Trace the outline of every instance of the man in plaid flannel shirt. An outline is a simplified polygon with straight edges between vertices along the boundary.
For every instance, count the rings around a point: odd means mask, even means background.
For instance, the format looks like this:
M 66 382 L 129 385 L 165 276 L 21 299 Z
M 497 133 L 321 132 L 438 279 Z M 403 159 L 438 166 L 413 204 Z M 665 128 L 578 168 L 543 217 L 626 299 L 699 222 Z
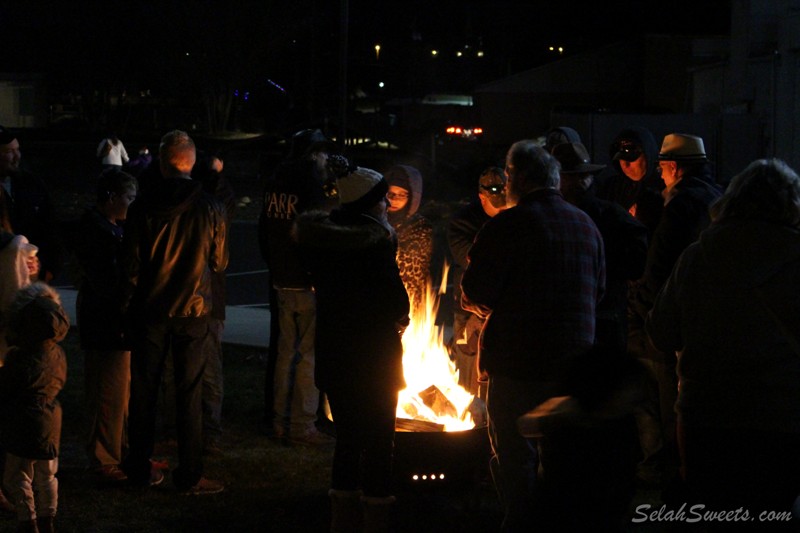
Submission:
M 536 480 L 538 456 L 534 445 L 518 433 L 516 419 L 557 393 L 558 377 L 572 359 L 590 349 L 595 339 L 595 308 L 605 289 L 605 261 L 602 237 L 590 217 L 564 200 L 559 191 L 559 162 L 534 142 L 525 140 L 511 145 L 506 158 L 509 208 L 488 221 L 478 234 L 469 254 L 469 264 L 462 278 L 462 306 L 477 314 L 488 317 L 480 341 L 480 366 L 489 376 L 488 398 L 489 432 L 494 454 L 492 471 L 505 513 L 504 532 L 530 529 L 534 501 L 531 488 Z

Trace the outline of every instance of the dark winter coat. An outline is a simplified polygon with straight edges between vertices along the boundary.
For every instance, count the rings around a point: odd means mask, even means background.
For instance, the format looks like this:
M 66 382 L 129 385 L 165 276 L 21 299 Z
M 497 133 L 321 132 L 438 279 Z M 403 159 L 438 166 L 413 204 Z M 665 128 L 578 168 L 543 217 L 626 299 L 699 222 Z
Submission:
M 721 196 L 721 191 L 709 175 L 704 176 L 684 176 L 674 187 L 662 213 L 661 219 L 654 233 L 648 250 L 647 261 L 643 277 L 633 284 L 629 292 L 629 351 L 637 357 L 661 360 L 663 356 L 657 350 L 653 350 L 644 330 L 645 319 L 655 300 L 656 295 L 665 283 L 681 253 L 698 238 L 700 234 L 710 223 L 709 207 Z
M 800 433 L 800 288 L 800 233 L 797 229 L 766 221 L 732 219 L 711 225 L 696 242 L 685 250 L 655 303 L 647 323 L 647 329 L 655 345 L 663 351 L 679 351 L 678 370 L 681 385 L 676 406 L 686 426 L 781 432 Z
M 453 289 L 454 305 L 460 310 L 461 279 L 468 263 L 468 253 L 478 232 L 491 217 L 485 212 L 479 200 L 475 200 L 460 209 L 451 217 L 447 230 L 447 239 L 453 262 L 450 273 Z
M 305 159 L 283 161 L 277 168 L 273 177 L 266 182 L 262 209 L 259 219 L 258 239 L 262 256 L 269 267 L 272 284 L 277 288 L 311 289 L 311 280 L 302 263 L 296 242 L 291 238 L 291 231 L 295 220 L 300 213 L 313 209 L 324 210 L 327 200 L 324 194 L 321 177 L 317 175 L 313 161 Z
M 3 443 L 6 451 L 16 456 L 30 459 L 47 460 L 58 457 L 62 420 L 62 410 L 57 396 L 65 384 L 67 373 L 66 354 L 57 343 L 64 339 L 69 329 L 69 320 L 62 307 L 52 300 L 40 297 L 34 300 L 11 318 L 10 330 L 14 331 L 15 340 L 9 340 L 15 345 L 7 355 L 4 367 L 0 368 L 0 407 Z
M 139 199 L 130 206 L 123 243 L 123 260 L 125 279 L 125 304 L 131 321 L 158 321 L 170 318 L 195 318 L 208 316 L 212 308 L 211 273 L 225 270 L 228 263 L 227 228 L 224 209 L 215 198 L 203 190 L 202 184 L 187 177 L 163 178 L 143 199 Z
M 315 287 L 317 304 L 315 377 L 318 388 L 324 392 L 339 387 L 374 385 L 383 389 L 401 390 L 404 386 L 402 359 L 401 331 L 409 322 L 409 301 L 395 260 L 396 248 L 390 229 L 368 215 L 335 210 L 328 216 L 325 212 L 311 211 L 300 215 L 296 222 L 296 236 Z
M 605 290 L 605 260 L 602 238 L 595 224 L 587 214 L 566 202 L 557 190 L 540 189 L 523 196 L 517 205 L 496 215 L 482 227 L 469 253 L 470 262 L 461 281 L 466 307 L 480 314 L 489 314 L 480 342 L 480 364 L 491 374 L 500 374 L 533 381 L 551 381 L 557 379 L 569 356 L 587 350 L 595 341 L 596 308 Z
M 473 355 L 477 352 L 477 336 L 483 321 L 469 311 L 464 309 L 461 304 L 461 281 L 465 270 L 468 264 L 468 253 L 478 232 L 491 217 L 485 212 L 479 200 L 476 199 L 456 212 L 452 217 L 447 229 L 447 239 L 453 262 L 450 268 L 450 282 L 454 308 L 453 338 L 457 344 L 459 339 L 466 344 L 457 345 L 459 349 Z
M 197 165 L 193 171 L 193 179 L 200 181 L 203 185 L 204 190 L 215 197 L 224 207 L 226 227 L 230 230 L 233 217 L 237 206 L 235 193 L 229 181 L 224 174 L 205 168 L 200 172 Z M 216 319 L 225 320 L 227 299 L 226 288 L 226 272 L 222 270 L 212 273 L 212 309 L 211 316 Z
M 120 261 L 123 231 L 121 225 L 112 224 L 104 215 L 93 208 L 86 211 L 80 220 L 71 241 L 73 249 L 73 281 L 78 289 L 78 295 L 76 303 L 78 327 L 81 345 L 84 349 L 107 350 L 125 349 L 122 337 L 122 313 L 120 307 L 122 296 L 122 271 Z
M 590 216 L 597 226 L 603 239 L 606 262 L 606 291 L 597 308 L 597 342 L 606 344 L 618 351 L 624 352 L 627 344 L 627 320 L 628 288 L 629 282 L 639 279 L 644 271 L 648 248 L 648 229 L 617 204 L 597 198 L 591 189 L 578 200 L 576 205 Z

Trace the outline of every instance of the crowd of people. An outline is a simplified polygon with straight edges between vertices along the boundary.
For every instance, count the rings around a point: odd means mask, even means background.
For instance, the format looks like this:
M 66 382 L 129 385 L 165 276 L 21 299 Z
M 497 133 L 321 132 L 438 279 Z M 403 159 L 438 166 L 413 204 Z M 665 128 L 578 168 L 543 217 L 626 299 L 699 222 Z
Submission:
M 502 531 L 622 531 L 636 487 L 660 489 L 665 505 L 700 504 L 710 511 L 789 512 L 800 494 L 800 472 L 794 456 L 800 447 L 800 312 L 793 288 L 800 284 L 800 177 L 780 159 L 757 160 L 732 179 L 716 175 L 702 137 L 674 131 L 658 141 L 646 127 L 623 128 L 609 144 L 609 165 L 593 163 L 576 129 L 561 125 L 536 138 L 513 143 L 503 161 L 489 161 L 476 180 L 476 195 L 446 220 L 447 253 L 452 257 L 453 331 L 446 345 L 462 386 L 485 403 L 492 456 L 489 468 L 503 513 Z M 222 349 L 229 230 L 236 202 L 219 154 L 201 154 L 187 133 L 174 130 L 162 136 L 156 166 L 147 158 L 133 166 L 120 140 L 112 134 L 97 147 L 103 165 L 94 202 L 62 248 L 45 182 L 21 170 L 19 143 L 14 133 L 0 126 L 0 326 L 4 365 L 0 370 L 0 447 L 5 496 L 0 505 L 15 511 L 22 531 L 55 530 L 60 412 L 57 396 L 66 378 L 66 359 L 59 345 L 70 323 L 50 282 L 67 263 L 78 291 L 77 326 L 86 362 L 87 458 L 102 486 L 162 484 L 166 466 L 153 460 L 159 397 L 169 374 L 179 463 L 170 475 L 178 492 L 217 494 L 225 485 L 204 476 L 203 455 L 220 451 L 223 386 Z M 391 481 L 397 394 L 404 386 L 402 333 L 427 301 L 435 230 L 423 211 L 423 174 L 412 165 L 391 163 L 381 171 L 356 165 L 319 130 L 302 130 L 291 136 L 289 153 L 265 181 L 257 244 L 269 269 L 272 324 L 265 388 L 265 418 L 274 439 L 296 446 L 332 447 L 331 531 L 389 531 L 394 495 Z

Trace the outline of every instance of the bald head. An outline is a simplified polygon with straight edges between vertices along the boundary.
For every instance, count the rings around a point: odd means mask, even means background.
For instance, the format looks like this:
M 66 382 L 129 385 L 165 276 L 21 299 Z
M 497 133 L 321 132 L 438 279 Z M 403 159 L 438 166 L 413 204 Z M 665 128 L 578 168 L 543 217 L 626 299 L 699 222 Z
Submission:
M 159 149 L 160 164 L 162 174 L 166 177 L 172 177 L 190 174 L 196 160 L 196 150 L 195 143 L 187 133 L 179 130 L 173 130 L 162 137 Z

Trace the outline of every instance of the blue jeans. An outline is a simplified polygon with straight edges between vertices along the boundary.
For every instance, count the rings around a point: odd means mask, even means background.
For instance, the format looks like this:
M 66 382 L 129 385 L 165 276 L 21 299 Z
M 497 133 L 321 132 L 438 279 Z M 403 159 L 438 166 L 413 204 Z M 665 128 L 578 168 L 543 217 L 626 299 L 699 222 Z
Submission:
M 150 459 L 153 453 L 159 389 L 166 358 L 171 353 L 173 362 L 176 403 L 176 422 L 179 465 L 173 473 L 174 486 L 179 489 L 189 488 L 198 482 L 203 473 L 202 452 L 202 379 L 206 364 L 203 347 L 208 333 L 208 318 L 172 318 L 162 322 L 142 324 L 133 337 L 135 344 L 131 352 L 131 394 L 129 406 L 129 454 L 124 463 L 124 469 L 132 483 L 146 483 L 150 475 Z
M 218 441 L 222 434 L 222 427 L 221 420 L 224 389 L 222 338 L 224 327 L 224 321 L 216 318 L 209 318 L 209 333 L 203 346 L 206 353 L 206 365 L 203 377 L 202 396 L 203 428 L 203 437 L 205 442 L 213 442 Z
M 309 290 L 278 289 L 280 334 L 278 341 L 278 351 L 275 369 L 274 392 L 274 424 L 278 434 L 287 430 L 298 437 L 309 431 L 314 430 L 319 402 L 319 393 L 314 381 L 315 354 L 314 349 L 316 317 L 316 303 L 314 291 Z
M 530 531 L 535 524 L 533 521 L 534 489 L 536 482 L 539 459 L 536 440 L 522 437 L 517 428 L 517 419 L 552 396 L 553 384 L 527 381 L 500 375 L 490 375 L 487 396 L 487 408 L 489 420 L 489 433 L 493 454 L 491 465 L 491 471 L 504 513 L 503 531 Z

